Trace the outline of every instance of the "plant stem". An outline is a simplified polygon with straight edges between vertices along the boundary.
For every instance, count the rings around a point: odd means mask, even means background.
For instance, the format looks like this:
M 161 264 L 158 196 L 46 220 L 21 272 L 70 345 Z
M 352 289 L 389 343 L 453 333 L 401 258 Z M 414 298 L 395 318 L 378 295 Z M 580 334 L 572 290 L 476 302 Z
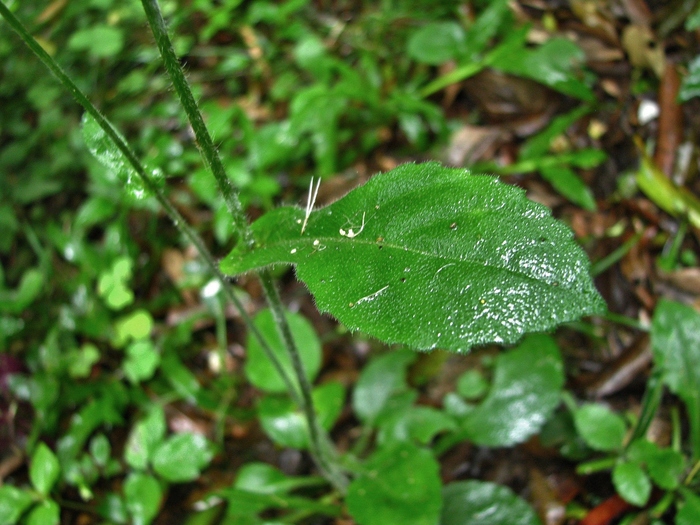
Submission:
M 310 451 L 322 473 L 341 493 L 345 493 L 348 481 L 336 458 L 336 453 L 327 434 L 321 426 L 313 406 L 312 389 L 291 332 L 277 288 L 268 270 L 262 270 L 259 275 L 267 301 L 270 307 L 281 338 L 289 354 L 299 385 L 302 401 L 301 408 L 307 421 L 310 440 Z
M 236 308 L 245 324 L 259 343 L 281 377 L 297 404 L 301 402 L 290 378 L 265 339 L 253 323 L 239 299 L 235 296 L 229 282 L 221 272 L 214 258 L 197 232 L 187 223 L 161 190 L 148 175 L 144 167 L 113 126 L 66 74 L 59 65 L 39 44 L 8 8 L 0 0 L 0 14 L 17 33 L 25 44 L 58 79 L 61 84 L 68 90 L 87 113 L 91 115 L 117 148 L 122 153 L 148 190 L 153 193 L 159 203 L 178 229 L 195 247 L 209 268 L 222 285 L 226 297 Z
M 178 59 L 175 53 L 157 0 L 141 0 L 149 24 L 162 57 L 164 65 L 187 116 L 195 135 L 197 144 L 205 162 L 215 178 L 229 210 L 233 217 L 238 235 L 248 246 L 252 246 L 253 240 L 246 217 L 235 189 L 227 175 L 198 107 Z
M 630 443 L 645 436 L 658 409 L 661 403 L 664 385 L 662 380 L 661 373 L 656 369 L 649 377 L 643 397 L 641 405 L 641 412 L 638 418 L 630 438 L 629 443 Z
M 245 216 L 234 188 L 226 175 L 225 170 L 211 138 L 173 48 L 157 0 L 142 0 L 142 4 L 164 62 L 166 69 L 195 133 L 198 146 L 225 198 L 238 229 L 239 237 L 251 248 L 253 239 Z M 264 270 L 258 274 L 265 293 L 266 299 L 272 311 L 280 336 L 290 358 L 299 385 L 300 395 L 296 387 L 285 382 L 288 389 L 305 416 L 309 429 L 311 454 L 325 477 L 339 490 L 344 492 L 347 480 L 335 457 L 335 450 L 328 436 L 319 424 L 311 394 L 311 385 L 306 377 L 298 350 L 294 342 L 275 283 L 268 271 Z

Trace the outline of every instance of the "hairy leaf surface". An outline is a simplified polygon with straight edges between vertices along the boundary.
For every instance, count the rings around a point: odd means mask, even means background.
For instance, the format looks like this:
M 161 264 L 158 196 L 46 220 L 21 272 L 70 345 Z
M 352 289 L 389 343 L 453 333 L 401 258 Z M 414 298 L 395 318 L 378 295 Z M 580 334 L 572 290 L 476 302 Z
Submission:
M 308 285 L 321 311 L 329 312 L 350 328 L 361 330 L 388 343 L 403 343 L 419 349 L 443 348 L 465 352 L 476 344 L 516 342 L 525 331 L 549 330 L 556 325 L 605 308 L 588 275 L 589 262 L 567 227 L 553 218 L 547 208 L 526 199 L 522 190 L 502 183 L 496 178 L 429 163 L 405 165 L 376 177 L 329 206 L 310 213 L 303 232 L 305 211 L 295 207 L 277 208 L 251 225 L 256 241 L 255 248 L 236 247 L 220 265 L 224 273 L 237 274 L 270 265 L 285 263 L 296 265 L 298 278 Z

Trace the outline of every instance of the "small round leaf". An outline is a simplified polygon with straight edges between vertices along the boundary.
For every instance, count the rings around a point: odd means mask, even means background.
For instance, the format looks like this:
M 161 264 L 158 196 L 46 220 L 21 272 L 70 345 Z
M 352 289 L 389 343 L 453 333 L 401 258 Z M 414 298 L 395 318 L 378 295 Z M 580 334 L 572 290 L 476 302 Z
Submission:
M 631 462 L 623 462 L 617 464 L 612 471 L 612 479 L 615 487 L 619 495 L 626 501 L 637 506 L 644 506 L 648 501 L 651 491 L 652 486 L 649 478 L 641 467 L 637 463 Z
M 625 434 L 626 428 L 624 420 L 604 406 L 597 404 L 586 404 L 574 412 L 574 423 L 579 434 L 590 447 L 596 450 L 605 451 L 617 450 L 621 448 Z

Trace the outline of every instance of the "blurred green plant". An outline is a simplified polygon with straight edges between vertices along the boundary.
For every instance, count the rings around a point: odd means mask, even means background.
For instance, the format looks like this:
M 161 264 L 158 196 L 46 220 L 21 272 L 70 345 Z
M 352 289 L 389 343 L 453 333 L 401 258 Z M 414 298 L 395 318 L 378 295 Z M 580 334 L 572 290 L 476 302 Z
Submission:
M 570 413 L 555 423 L 553 418 L 542 433 L 544 444 L 559 443 L 564 454 L 580 461 L 590 455 L 603 453 L 603 457 L 581 462 L 578 467 L 578 473 L 588 475 L 610 469 L 612 483 L 619 495 L 629 506 L 622 521 L 635 519 L 660 520 L 675 506 L 675 524 L 693 523 L 700 518 L 699 510 L 695 503 L 700 465 L 696 440 L 700 421 L 697 411 L 697 375 L 700 368 L 697 339 L 700 320 L 700 314 L 691 308 L 673 301 L 662 300 L 655 310 L 651 330 L 651 341 L 654 368 L 643 400 L 640 415 L 618 414 L 602 403 L 589 403 L 579 404 L 568 392 L 563 396 Z M 649 440 L 648 433 L 652 420 L 659 409 L 665 387 L 683 402 L 690 427 L 687 443 L 682 442 L 683 432 L 678 414 L 678 407 L 673 407 L 673 426 L 670 445 L 661 445 Z
M 336 33 L 321 30 L 297 14 L 310 9 L 308 1 L 219 3 L 196 34 L 174 39 L 172 49 L 155 1 L 144 0 L 147 16 L 205 157 L 205 167 L 170 134 L 184 125 L 177 105 L 159 98 L 168 81 L 150 79 L 156 54 L 146 43 L 128 52 L 127 38 L 144 17 L 134 6 L 97 1 L 85 22 L 70 10 L 62 20 L 78 24 L 64 49 L 93 66 L 71 91 L 96 83 L 95 99 L 135 138 L 133 149 L 85 98 L 82 137 L 96 160 L 77 153 L 89 173 L 88 198 L 64 217 L 50 218 L 37 239 L 26 229 L 33 262 L 0 279 L 3 339 L 13 343 L 41 323 L 25 312 L 42 298 L 43 286 L 61 276 L 60 299 L 50 303 L 55 313 L 27 352 L 25 374 L 13 374 L 9 385 L 17 401 L 28 401 L 36 414 L 26 440 L 31 455 L 29 484 L 0 486 L 0 523 L 59 523 L 59 508 L 51 494 L 72 486 L 102 519 L 116 523 L 150 523 L 156 518 L 172 484 L 193 481 L 209 466 L 218 447 L 196 432 L 167 433 L 164 406 L 179 399 L 224 418 L 232 413 L 255 418 L 274 444 L 309 451 L 323 476 L 287 476 L 269 465 L 245 463 L 230 486 L 213 490 L 203 501 L 200 523 L 243 523 L 300 522 L 312 515 L 339 516 L 347 512 L 361 525 L 402 521 L 451 525 L 476 523 L 484 508 L 491 509 L 496 524 L 518 515 L 524 524 L 539 523 L 532 508 L 507 488 L 477 480 L 440 485 L 438 457 L 465 439 L 487 448 L 520 444 L 539 432 L 560 404 L 564 380 L 560 353 L 552 337 L 536 334 L 465 374 L 440 408 L 415 404 L 419 394 L 406 377 L 417 354 L 403 348 L 369 361 L 350 397 L 362 433 L 350 452 L 340 456 L 327 436 L 345 406 L 345 386 L 330 380 L 316 386 L 321 360 L 319 339 L 303 316 L 283 311 L 268 266 L 294 263 L 320 305 L 354 329 L 415 347 L 468 351 L 474 344 L 516 342 L 524 332 L 548 329 L 604 307 L 587 274 L 588 262 L 568 231 L 543 208 L 524 199 L 522 193 L 495 180 L 429 164 L 408 165 L 376 178 L 325 209 L 282 207 L 264 214 L 249 230 L 240 209 L 252 202 L 268 208 L 281 189 L 278 173 L 311 171 L 320 178 L 338 171 L 378 145 L 383 130 L 395 125 L 418 150 L 445 131 L 444 117 L 425 95 L 486 65 L 529 78 L 586 101 L 593 95 L 575 67 L 581 51 L 568 41 L 554 40 L 532 49 L 525 45 L 526 29 L 515 28 L 505 1 L 492 2 L 468 29 L 443 20 L 446 8 L 427 1 L 424 13 L 433 21 L 398 40 L 413 60 L 429 66 L 456 59 L 460 73 L 426 85 L 424 72 L 410 73 L 411 61 L 394 60 L 383 41 L 353 55 L 357 68 L 337 57 Z M 261 392 L 252 417 L 234 411 L 238 379 L 225 374 L 205 385 L 183 362 L 194 337 L 194 317 L 172 327 L 149 312 L 180 302 L 178 284 L 152 299 L 145 291 L 162 250 L 157 221 L 129 221 L 129 213 L 154 213 L 159 205 L 203 258 L 188 275 L 217 324 L 218 366 L 226 360 L 225 302 L 234 302 L 249 330 L 245 376 Z M 46 117 L 61 98 L 43 79 L 29 92 L 51 132 L 59 133 L 55 158 L 31 183 L 9 181 L 0 206 L 0 222 L 12 236 L 0 248 L 10 251 L 24 225 L 17 212 L 70 186 L 47 175 L 69 166 L 81 140 L 77 127 L 62 130 L 63 112 Z M 244 45 L 214 58 L 213 74 L 235 94 L 254 92 L 256 82 L 271 84 L 270 97 L 254 109 L 273 112 L 277 104 L 289 107 L 285 118 L 261 124 L 254 111 L 210 100 L 200 105 L 217 142 L 211 139 L 183 76 L 175 53 L 197 60 L 196 39 L 204 46 L 230 27 L 233 16 Z M 239 241 L 223 266 L 233 274 L 261 268 L 261 283 L 271 306 L 251 320 L 197 232 L 181 217 L 175 204 L 197 200 L 211 210 L 213 235 L 220 244 Z M 545 160 L 554 129 L 534 155 L 521 159 L 539 168 L 595 165 L 585 153 Z M 634 469 L 653 461 L 653 450 L 624 458 L 618 492 L 639 498 Z M 199 0 L 182 10 L 172 1 L 162 6 L 178 29 L 195 12 L 212 12 L 212 2 Z M 387 2 L 367 27 L 387 25 L 417 8 L 409 2 Z M 3 153 L 1 166 L 19 167 L 38 144 L 29 139 Z M 124 455 L 117 458 L 106 432 L 126 426 Z M 155 100 L 141 129 L 127 123 L 139 115 L 142 92 Z M 683 485 L 675 486 L 686 502 L 677 515 L 691 517 L 697 497 Z M 36 76 L 23 73 L 10 91 L 23 93 Z M 13 114 L 9 129 L 30 136 L 21 115 Z M 167 178 L 184 177 L 192 193 L 164 184 Z M 151 246 L 140 246 L 130 233 L 136 222 Z M 648 473 L 660 488 L 673 476 Z M 107 491 L 95 490 L 100 480 L 118 479 Z M 602 449 L 619 451 L 619 443 L 607 436 Z M 503 223 L 524 228 L 519 236 L 503 230 Z M 37 45 L 33 50 L 51 65 L 56 62 Z M 213 144 L 233 158 L 221 164 Z M 7 57 L 14 47 L 2 38 L 0 50 Z M 421 287 L 434 291 L 416 302 Z M 55 440 L 55 454 L 42 440 Z M 3 18 L 15 18 L 2 3 Z M 75 126 L 78 115 L 65 109 Z M 541 310 L 531 316 L 533 299 Z M 583 190 L 573 195 L 586 204 Z

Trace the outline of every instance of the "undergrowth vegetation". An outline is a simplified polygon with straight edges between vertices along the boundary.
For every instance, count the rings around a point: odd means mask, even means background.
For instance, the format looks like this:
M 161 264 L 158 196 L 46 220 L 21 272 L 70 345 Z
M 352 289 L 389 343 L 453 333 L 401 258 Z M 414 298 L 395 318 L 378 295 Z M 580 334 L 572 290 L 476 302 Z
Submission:
M 696 269 L 700 204 L 689 185 L 668 178 L 637 137 L 636 167 L 617 175 L 608 193 L 593 185 L 594 173 L 615 161 L 602 148 L 599 114 L 610 114 L 612 104 L 576 39 L 557 29 L 554 14 L 503 0 L 465 3 L 387 0 L 369 5 L 353 2 L 202 0 L 172 1 L 0 2 L 0 263 L 0 525 L 68 523 L 312 524 L 421 525 L 608 523 L 700 523 L 700 313 L 684 295 L 662 294 L 632 313 L 608 289 L 599 294 L 591 275 L 604 275 L 646 240 L 656 246 L 654 267 L 665 276 Z M 488 105 L 465 116 L 458 107 L 459 88 L 489 77 L 523 82 L 558 102 L 539 122 L 527 121 L 506 130 L 517 148 L 504 155 L 453 161 L 455 136 L 489 116 Z M 585 230 L 580 221 L 640 193 L 662 218 L 651 236 L 639 217 Z M 577 355 L 608 356 L 613 346 L 644 347 L 614 380 L 582 382 Z M 677 103 L 694 103 L 700 92 L 698 58 L 685 55 Z M 657 83 L 652 60 L 634 70 L 633 89 L 642 94 Z M 636 378 L 635 403 L 603 401 Z M 700 25 L 698 10 L 681 23 L 688 35 Z M 458 168 L 424 161 L 446 158 Z

